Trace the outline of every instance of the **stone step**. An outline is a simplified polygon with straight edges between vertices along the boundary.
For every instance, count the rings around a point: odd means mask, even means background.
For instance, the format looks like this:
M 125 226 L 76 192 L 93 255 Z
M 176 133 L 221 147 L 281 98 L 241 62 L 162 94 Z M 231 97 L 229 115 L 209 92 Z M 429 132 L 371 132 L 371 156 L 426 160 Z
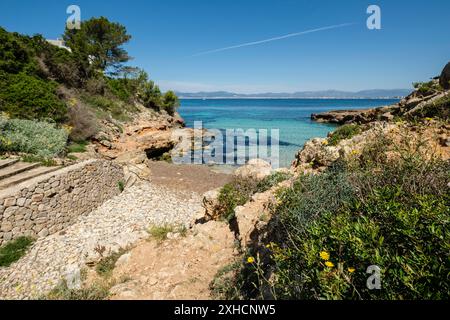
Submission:
M 20 159 L 7 159 L 3 160 L 0 160 L 0 169 L 2 169 L 12 165 L 20 161 L 18 160 Z
M 30 163 L 18 162 L 16 163 L 8 166 L 2 169 L 0 169 L 0 181 L 21 173 L 35 168 L 39 166 L 39 163 Z
M 0 181 L 0 190 L 2 190 L 18 184 L 25 181 L 36 177 L 42 175 L 58 170 L 61 167 L 36 167 L 32 169 L 15 175 Z

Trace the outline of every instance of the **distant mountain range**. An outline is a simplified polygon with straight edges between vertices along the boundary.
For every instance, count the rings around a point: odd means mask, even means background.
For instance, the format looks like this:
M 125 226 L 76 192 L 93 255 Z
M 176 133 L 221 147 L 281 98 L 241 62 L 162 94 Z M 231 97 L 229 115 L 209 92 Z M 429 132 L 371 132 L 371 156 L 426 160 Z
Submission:
M 371 90 L 366 90 L 355 92 L 333 90 L 317 91 L 306 91 L 290 93 L 274 93 L 270 92 L 266 93 L 250 94 L 241 94 L 223 91 L 209 92 L 197 92 L 193 93 L 177 92 L 176 93 L 181 99 L 217 99 L 221 98 L 225 99 L 238 98 L 246 98 L 250 99 L 263 98 L 270 98 L 274 99 L 279 98 L 303 99 L 324 98 L 347 99 L 371 99 L 394 98 L 399 98 L 404 97 L 410 94 L 411 89 L 391 89 L 387 90 L 383 89 L 373 89 Z

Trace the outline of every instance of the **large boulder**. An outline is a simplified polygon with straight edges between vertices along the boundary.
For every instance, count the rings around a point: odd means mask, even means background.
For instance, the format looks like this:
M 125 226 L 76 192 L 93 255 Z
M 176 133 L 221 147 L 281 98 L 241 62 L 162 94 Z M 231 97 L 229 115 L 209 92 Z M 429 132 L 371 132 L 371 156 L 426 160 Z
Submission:
M 439 80 L 441 87 L 442 87 L 446 90 L 450 89 L 450 61 L 444 68 L 442 72 Z
M 239 168 L 234 172 L 235 177 L 243 179 L 252 179 L 260 181 L 267 177 L 271 175 L 273 171 L 271 164 L 261 159 L 251 159 L 246 165 Z

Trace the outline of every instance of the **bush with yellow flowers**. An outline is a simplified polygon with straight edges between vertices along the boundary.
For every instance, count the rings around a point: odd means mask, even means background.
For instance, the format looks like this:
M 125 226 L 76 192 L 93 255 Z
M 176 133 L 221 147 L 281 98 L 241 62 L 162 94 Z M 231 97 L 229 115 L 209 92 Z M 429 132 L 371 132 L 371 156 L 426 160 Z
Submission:
M 321 174 L 300 176 L 291 188 L 281 190 L 277 195 L 279 203 L 274 209 L 271 225 L 275 227 L 268 237 L 268 245 L 252 253 L 252 257 L 261 257 L 254 269 L 258 280 L 267 278 L 267 282 L 255 281 L 255 277 L 246 276 L 256 290 L 240 293 L 244 298 L 275 299 L 344 299 L 355 300 L 390 299 L 439 299 L 448 300 L 450 296 L 450 283 L 447 278 L 450 273 L 450 196 L 447 183 L 450 171 L 450 162 L 439 159 L 422 157 L 418 152 L 405 149 L 401 157 L 394 159 L 382 155 L 384 148 L 380 146 L 381 141 L 386 147 L 386 140 L 379 140 L 363 149 L 358 161 L 340 162 Z M 366 284 L 370 276 L 367 272 L 369 266 L 377 266 L 380 271 L 381 289 L 374 289 Z M 248 288 L 252 286 L 241 284 L 239 288 Z M 240 279 L 247 279 L 240 274 Z

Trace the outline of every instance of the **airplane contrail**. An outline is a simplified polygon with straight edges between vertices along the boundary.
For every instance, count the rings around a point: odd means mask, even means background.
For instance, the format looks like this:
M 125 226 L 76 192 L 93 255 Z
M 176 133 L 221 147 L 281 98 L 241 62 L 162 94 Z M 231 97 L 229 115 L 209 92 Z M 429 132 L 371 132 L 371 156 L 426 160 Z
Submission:
M 208 51 L 202 52 L 192 55 L 192 57 L 200 56 L 224 51 L 239 48 L 256 45 L 265 43 L 284 39 L 288 38 L 316 32 L 333 29 L 344 27 L 357 24 L 355 23 L 345 23 L 343 24 L 333 25 L 304 31 L 285 35 L 267 39 L 258 41 L 250 42 L 232 46 L 216 49 Z

